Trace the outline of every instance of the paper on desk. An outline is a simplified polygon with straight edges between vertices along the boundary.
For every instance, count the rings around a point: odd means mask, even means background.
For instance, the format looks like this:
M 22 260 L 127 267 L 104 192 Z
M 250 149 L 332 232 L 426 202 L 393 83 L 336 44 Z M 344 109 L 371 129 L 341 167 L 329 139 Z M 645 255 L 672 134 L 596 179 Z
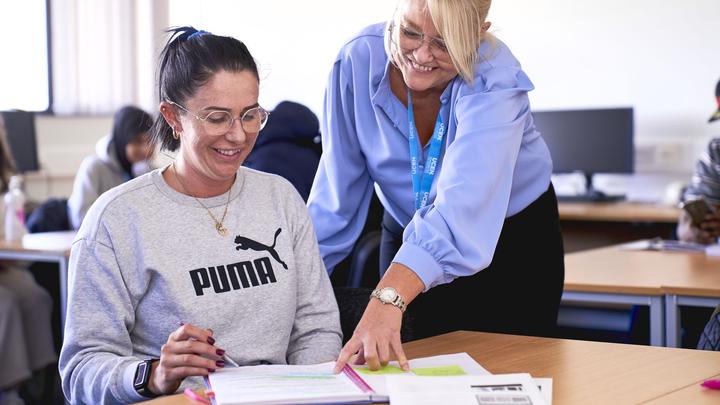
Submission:
M 545 405 L 546 402 L 538 389 L 537 384 L 528 373 L 515 374 L 482 375 L 447 377 L 435 377 L 431 379 L 409 375 L 393 375 L 387 377 L 388 392 L 392 405 L 426 405 L 442 403 L 451 403 L 455 405 L 494 405 L 506 403 L 516 405 Z
M 552 378 L 533 378 L 533 379 L 537 386 L 541 394 L 547 405 L 552 405 Z
M 310 403 L 314 404 L 323 403 L 333 403 L 368 402 L 370 397 L 351 381 L 344 373 L 336 374 L 332 372 L 334 361 L 315 365 L 275 365 L 244 367 L 220 368 L 208 377 L 215 395 L 216 404 L 247 404 Z
M 689 252 L 693 252 L 704 253 L 706 250 L 706 246 L 702 244 L 675 240 L 666 240 L 658 238 L 647 240 L 641 240 L 624 244 L 619 247 L 622 250 L 645 250 L 666 251 Z
M 393 375 L 407 375 L 423 377 L 432 376 L 441 376 L 486 375 L 491 374 L 466 353 L 454 353 L 456 354 L 441 355 L 409 360 L 410 372 L 406 373 L 401 370 L 397 361 L 392 361 L 386 366 L 377 371 L 370 371 L 366 365 L 354 365 L 352 366 L 365 381 L 370 385 L 381 400 L 389 394 L 386 385 L 386 378 Z

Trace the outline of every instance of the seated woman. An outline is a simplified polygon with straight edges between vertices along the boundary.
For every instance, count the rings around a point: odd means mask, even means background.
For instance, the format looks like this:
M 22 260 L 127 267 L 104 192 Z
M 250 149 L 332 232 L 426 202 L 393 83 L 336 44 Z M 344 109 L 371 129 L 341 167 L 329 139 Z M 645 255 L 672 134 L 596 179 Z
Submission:
M 256 64 L 243 42 L 182 26 L 175 29 L 164 50 L 159 70 L 160 115 L 153 128 L 153 138 L 163 149 L 178 152 L 174 163 L 128 182 L 102 195 L 89 211 L 73 245 L 70 264 L 68 313 L 60 364 L 64 395 L 72 403 L 126 403 L 177 392 L 181 386 L 202 387 L 201 378 L 232 361 L 241 365 L 318 363 L 334 360 L 340 351 L 341 337 L 337 306 L 318 249 L 315 234 L 305 205 L 293 186 L 281 177 L 241 167 L 269 114 L 258 104 L 259 80 Z
M 134 106 L 126 106 L 117 111 L 114 117 L 112 133 L 101 138 L 96 145 L 96 154 L 85 158 L 81 164 L 74 181 L 73 190 L 68 202 L 68 215 L 72 229 L 78 229 L 93 202 L 104 192 L 148 171 L 149 167 L 146 161 L 151 158 L 153 150 L 148 132 L 153 124 L 152 117 L 146 112 Z
M 38 285 L 32 275 L 27 270 L 14 266 L 12 262 L 0 261 L 0 342 L 0 360 L 2 364 L 0 371 L 0 405 L 23 404 L 19 394 L 20 388 L 34 377 L 38 377 L 46 367 L 56 362 L 57 358 L 52 335 L 51 321 L 53 301 L 48 292 Z M 0 116 L 0 195 L 7 192 L 10 175 L 14 172 L 14 166 L 7 144 L 4 124 Z M 4 237 L 4 220 L 5 206 L 2 198 L 0 198 L 0 240 Z

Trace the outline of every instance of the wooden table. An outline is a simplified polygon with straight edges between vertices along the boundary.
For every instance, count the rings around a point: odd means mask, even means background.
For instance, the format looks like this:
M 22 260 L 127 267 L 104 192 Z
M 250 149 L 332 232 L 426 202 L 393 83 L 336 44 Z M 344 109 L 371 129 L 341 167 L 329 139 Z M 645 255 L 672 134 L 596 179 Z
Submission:
M 616 246 L 603 248 L 567 254 L 565 258 L 565 281 L 562 299 L 565 304 L 574 302 L 593 303 L 645 305 L 650 308 L 650 344 L 656 346 L 664 346 L 666 330 L 664 326 L 665 310 L 665 295 L 656 268 L 661 264 L 654 261 L 657 257 L 646 254 L 655 252 L 625 251 L 621 250 Z
M 570 301 L 641 304 L 650 306 L 651 344 L 677 347 L 679 342 L 680 324 L 679 305 L 714 307 L 720 303 L 720 257 L 708 256 L 702 253 L 637 250 L 628 250 L 618 246 L 613 246 L 565 255 L 566 274 L 563 301 Z
M 59 278 L 59 287 L 60 295 L 59 300 L 60 322 L 60 332 L 63 333 L 66 313 L 67 297 L 67 270 L 71 245 L 77 231 L 63 231 L 61 232 L 52 232 L 28 234 L 24 236 L 22 241 L 12 242 L 7 242 L 0 239 L 0 259 L 11 260 L 21 260 L 56 263 L 58 264 Z
M 566 253 L 613 245 L 639 239 L 646 239 L 655 237 L 670 238 L 674 236 L 676 224 L 681 212 L 679 208 L 672 206 L 622 201 L 605 203 L 591 202 L 559 202 L 559 211 Z
M 654 204 L 631 202 L 616 202 L 604 203 L 582 202 L 559 202 L 558 207 L 561 220 L 598 221 L 603 222 L 646 222 L 676 224 L 681 212 L 680 208 L 673 206 Z
M 466 352 L 491 372 L 496 374 L 503 373 L 528 372 L 537 377 L 553 377 L 553 404 L 611 404 L 616 405 L 645 403 L 656 404 L 680 403 L 687 404 L 720 403 L 720 391 L 709 392 L 698 385 L 703 381 L 720 374 L 720 353 L 694 350 L 661 348 L 646 346 L 531 337 L 475 332 L 455 332 L 404 344 L 405 351 L 411 358 L 460 352 Z M 181 395 L 174 395 L 147 402 L 153 405 L 163 405 L 198 404 Z M 682 399 L 682 402 L 671 402 L 674 398 Z

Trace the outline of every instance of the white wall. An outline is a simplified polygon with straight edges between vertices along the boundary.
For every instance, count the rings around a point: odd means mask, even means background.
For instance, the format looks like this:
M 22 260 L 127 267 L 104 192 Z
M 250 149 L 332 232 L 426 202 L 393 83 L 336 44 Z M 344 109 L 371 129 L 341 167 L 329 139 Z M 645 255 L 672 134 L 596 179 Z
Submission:
M 491 10 L 492 31 L 510 46 L 536 85 L 531 97 L 534 109 L 551 109 L 634 106 L 636 113 L 637 170 L 644 175 L 661 175 L 671 179 L 689 178 L 693 163 L 710 137 L 720 135 L 720 124 L 708 125 L 707 119 L 715 108 L 713 89 L 720 76 L 720 54 L 717 41 L 720 36 L 720 0 L 534 0 L 495 0 Z M 269 108 L 286 99 L 304 103 L 320 115 L 325 82 L 334 57 L 345 40 L 366 25 L 388 19 L 396 6 L 393 0 L 337 1 L 266 0 L 261 2 L 221 0 L 167 0 L 169 25 L 190 25 L 219 34 L 231 35 L 243 40 L 259 62 L 262 76 L 261 103 Z M 38 122 L 41 160 L 48 176 L 68 177 L 85 154 L 91 152 L 95 141 L 110 129 L 110 117 L 86 118 L 39 117 Z M 69 194 L 69 186 L 43 186 L 54 195 Z M 658 179 L 651 179 L 646 183 L 663 184 Z M 620 184 L 634 183 L 626 178 Z
M 530 94 L 534 109 L 554 109 L 629 106 L 635 106 L 636 144 L 638 148 L 638 170 L 643 171 L 690 171 L 697 155 L 710 137 L 720 135 L 720 124 L 708 125 L 707 120 L 716 107 L 714 95 L 715 84 L 720 77 L 720 49 L 717 42 L 720 37 L 720 0 L 689 0 L 684 2 L 672 0 L 495 0 L 490 15 L 496 35 L 509 44 L 536 85 L 536 90 Z

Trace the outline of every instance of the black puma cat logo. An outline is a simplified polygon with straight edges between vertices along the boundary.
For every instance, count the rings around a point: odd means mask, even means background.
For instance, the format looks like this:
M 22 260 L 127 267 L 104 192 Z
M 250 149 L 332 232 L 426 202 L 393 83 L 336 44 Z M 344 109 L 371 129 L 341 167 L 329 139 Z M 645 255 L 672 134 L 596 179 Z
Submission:
M 278 262 L 285 268 L 283 269 L 288 269 L 287 265 L 281 260 L 275 248 L 276 243 L 278 237 L 282 230 L 279 227 L 275 234 L 273 244 L 269 246 L 245 237 L 237 235 L 234 242 L 239 246 L 236 246 L 236 250 L 247 250 L 249 249 L 257 251 L 266 251 Z

